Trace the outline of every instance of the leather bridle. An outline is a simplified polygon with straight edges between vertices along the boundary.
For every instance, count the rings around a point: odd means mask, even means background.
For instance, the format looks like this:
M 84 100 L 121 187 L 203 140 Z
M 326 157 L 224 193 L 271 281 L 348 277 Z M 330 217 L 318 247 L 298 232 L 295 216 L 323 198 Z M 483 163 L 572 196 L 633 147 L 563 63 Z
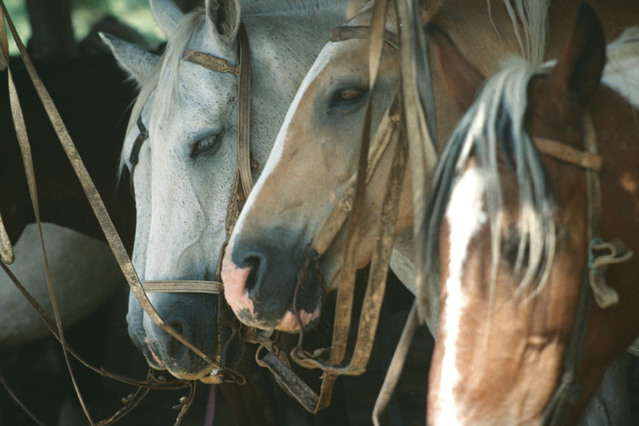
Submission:
M 602 238 L 602 203 L 601 186 L 599 174 L 604 160 L 597 154 L 597 139 L 592 119 L 588 113 L 584 121 L 584 151 L 578 151 L 560 142 L 535 139 L 535 144 L 541 152 L 578 167 L 585 169 L 587 182 L 587 221 L 588 261 L 582 278 L 574 321 L 564 360 L 563 371 L 560 383 L 553 394 L 543 414 L 541 424 L 551 426 L 565 424 L 574 406 L 579 398 L 580 385 L 577 381 L 577 376 L 583 354 L 587 329 L 594 300 L 602 310 L 619 302 L 618 293 L 606 284 L 604 274 L 608 265 L 623 262 L 629 259 L 634 254 L 627 250 L 624 243 L 619 238 L 606 243 Z
M 240 211 L 253 185 L 250 156 L 250 80 L 251 76 L 250 61 L 250 52 L 247 35 L 244 25 L 240 24 L 237 35 L 238 51 L 238 64 L 234 65 L 224 59 L 200 51 L 186 50 L 184 56 L 184 60 L 201 66 L 215 72 L 228 73 L 238 76 L 238 154 L 233 183 L 225 224 L 226 237 L 220 252 L 214 280 L 144 280 L 144 289 L 146 293 L 196 293 L 223 295 L 223 286 L 220 277 L 223 253 Z M 218 316 L 218 327 L 227 326 L 232 330 L 232 337 L 228 339 L 223 349 L 220 343 L 220 333 L 217 334 L 218 346 L 215 363 L 212 369 L 210 382 L 229 381 L 224 372 L 230 372 L 231 381 L 244 382 L 244 378 L 237 372 L 221 366 L 225 363 L 222 355 L 226 353 L 226 347 L 234 338 L 239 336 L 237 321 L 228 319 L 229 310 L 223 297 L 219 297 Z M 135 169 L 139 161 L 139 153 L 145 141 L 149 139 L 149 133 L 140 116 L 136 122 L 139 132 L 132 146 L 129 156 L 129 177 L 132 184 Z

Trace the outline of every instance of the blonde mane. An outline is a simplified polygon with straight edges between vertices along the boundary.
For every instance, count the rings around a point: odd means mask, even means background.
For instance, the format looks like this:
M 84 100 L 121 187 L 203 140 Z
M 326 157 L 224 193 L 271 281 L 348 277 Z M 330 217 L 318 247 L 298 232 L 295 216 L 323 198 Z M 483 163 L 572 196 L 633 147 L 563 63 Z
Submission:
M 504 0 L 504 4 L 512 23 L 515 36 L 520 47 L 521 54 L 532 64 L 540 64 L 543 62 L 546 44 L 548 21 L 548 11 L 550 0 L 537 0 L 515 1 L 513 6 L 510 0 Z
M 492 262 L 491 269 L 494 283 L 503 243 L 508 231 L 503 225 L 503 209 L 502 178 L 500 169 L 511 168 L 515 174 L 519 190 L 518 242 L 513 272 L 516 277 L 520 277 L 519 289 L 531 289 L 531 295 L 538 293 L 547 281 L 555 251 L 556 237 L 554 217 L 555 203 L 539 154 L 524 126 L 524 116 L 527 105 L 527 86 L 534 74 L 547 73 L 548 68 L 535 66 L 522 59 L 511 59 L 503 65 L 501 71 L 489 79 L 473 105 L 465 115 L 451 137 L 435 171 L 431 186 L 425 219 L 422 226 L 427 235 L 425 253 L 426 271 L 438 266 L 438 233 L 451 194 L 458 177 L 465 171 L 471 158 L 487 177 L 488 181 L 484 202 L 488 215 L 491 233 Z

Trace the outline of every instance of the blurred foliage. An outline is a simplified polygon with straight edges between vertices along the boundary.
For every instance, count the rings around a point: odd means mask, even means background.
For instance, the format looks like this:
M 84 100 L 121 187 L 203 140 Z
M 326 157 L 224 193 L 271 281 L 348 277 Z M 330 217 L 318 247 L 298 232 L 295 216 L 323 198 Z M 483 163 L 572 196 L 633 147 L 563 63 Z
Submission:
M 86 35 L 93 24 L 105 16 L 111 15 L 139 31 L 150 43 L 155 44 L 165 38 L 153 19 L 148 0 L 72 0 L 73 10 L 72 20 L 76 40 L 81 41 Z M 31 31 L 26 10 L 25 0 L 4 0 L 10 14 L 22 39 L 26 42 L 31 35 Z M 17 49 L 11 44 L 11 53 L 16 55 Z
M 31 31 L 25 4 L 24 0 L 3 0 L 20 36 L 24 42 L 30 37 Z M 18 53 L 17 48 L 11 40 L 11 36 L 9 32 L 10 41 L 9 44 L 10 54 L 14 55 Z M 7 27 L 7 33 L 9 31 Z

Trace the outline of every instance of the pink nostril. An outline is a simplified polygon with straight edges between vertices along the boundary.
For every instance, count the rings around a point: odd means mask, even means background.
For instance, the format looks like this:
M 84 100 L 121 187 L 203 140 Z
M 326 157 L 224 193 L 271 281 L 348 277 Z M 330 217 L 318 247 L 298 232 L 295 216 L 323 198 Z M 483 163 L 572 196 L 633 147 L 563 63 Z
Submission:
M 299 322 L 296 316 L 291 311 L 287 311 L 276 328 L 277 330 L 289 332 L 295 332 L 300 330 Z M 319 309 L 312 313 L 309 313 L 303 310 L 299 312 L 300 319 L 304 327 L 314 320 L 319 316 Z
M 227 302 L 234 312 L 247 308 L 252 312 L 252 302 L 250 301 L 246 287 L 246 283 L 251 271 L 251 267 L 240 268 L 235 265 L 231 259 L 231 250 L 227 250 L 224 258 L 221 275 L 224 286 L 224 294 Z

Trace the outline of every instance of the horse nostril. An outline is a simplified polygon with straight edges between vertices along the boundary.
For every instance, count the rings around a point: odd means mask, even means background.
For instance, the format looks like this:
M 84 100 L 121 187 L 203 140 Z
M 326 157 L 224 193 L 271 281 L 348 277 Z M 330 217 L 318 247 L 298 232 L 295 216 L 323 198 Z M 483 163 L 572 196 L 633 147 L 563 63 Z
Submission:
M 245 287 L 249 294 L 252 294 L 259 284 L 261 274 L 260 273 L 261 268 L 264 263 L 262 258 L 258 255 L 252 255 L 247 257 L 244 261 L 244 265 L 250 268 L 249 274 L 246 280 Z

